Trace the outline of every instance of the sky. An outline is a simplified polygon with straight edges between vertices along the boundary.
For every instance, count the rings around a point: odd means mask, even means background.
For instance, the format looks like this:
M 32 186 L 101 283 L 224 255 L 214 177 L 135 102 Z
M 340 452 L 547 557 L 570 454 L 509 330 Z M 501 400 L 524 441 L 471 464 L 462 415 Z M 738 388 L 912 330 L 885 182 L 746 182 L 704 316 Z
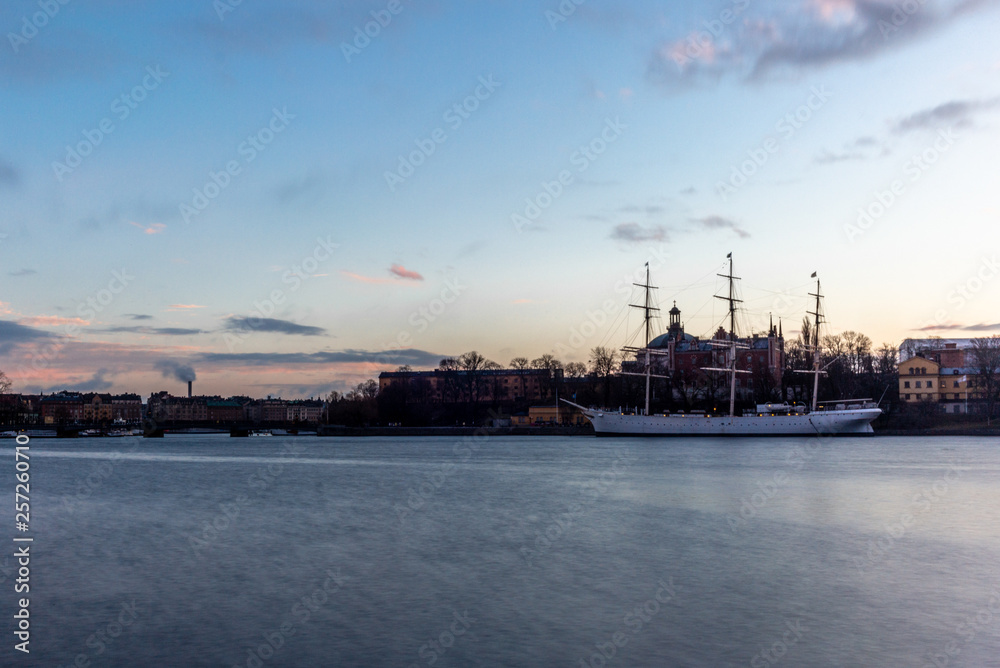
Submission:
M 1000 0 L 724 0 L 720 2 L 565 0 L 460 2 L 400 0 L 366 2 L 11 0 L 0 9 L 0 363 L 16 392 L 95 391 L 184 394 L 188 377 L 199 394 L 306 397 L 341 391 L 396 367 L 435 368 L 440 359 L 474 350 L 500 363 L 554 353 L 562 362 L 586 362 L 593 347 L 635 343 L 642 316 L 632 309 L 648 262 L 655 301 L 666 311 L 676 302 L 687 332 L 707 336 L 723 323 L 727 253 L 740 279 L 742 334 L 781 322 L 786 339 L 795 336 L 820 276 L 829 332 L 860 331 L 879 345 L 922 336 L 971 337 L 1000 333 L 996 158 L 1000 151 Z

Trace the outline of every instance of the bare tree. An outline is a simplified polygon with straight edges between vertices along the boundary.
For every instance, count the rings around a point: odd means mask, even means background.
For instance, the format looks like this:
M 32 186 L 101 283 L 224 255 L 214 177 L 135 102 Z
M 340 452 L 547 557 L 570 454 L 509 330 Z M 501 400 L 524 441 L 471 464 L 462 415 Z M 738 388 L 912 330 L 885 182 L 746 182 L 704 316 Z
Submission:
M 586 365 L 580 362 L 571 362 L 566 365 L 565 370 L 566 375 L 573 378 L 582 378 L 586 376 L 588 371 Z
M 511 368 L 520 370 L 529 369 L 529 362 L 527 358 L 523 357 L 516 357 L 511 360 L 510 365 Z
M 531 361 L 530 366 L 536 369 L 546 369 L 550 371 L 563 368 L 563 364 L 551 354 L 544 354 L 541 356 Z
M 987 424 L 990 424 L 1000 393 L 1000 349 L 1000 335 L 994 335 L 990 337 L 973 339 L 971 353 L 973 365 L 975 369 L 975 384 L 983 402 L 987 417 Z
M 5 394 L 11 389 L 12 383 L 7 375 L 0 369 L 0 394 Z
M 602 401 L 606 404 L 610 401 L 611 380 L 612 376 L 618 368 L 621 360 L 618 351 L 614 349 L 600 346 L 591 349 L 590 358 L 591 369 L 595 378 L 601 382 L 603 391 Z
M 458 360 L 454 358 L 445 358 L 440 361 L 438 369 L 446 371 L 452 371 L 456 370 L 460 368 L 460 364 Z

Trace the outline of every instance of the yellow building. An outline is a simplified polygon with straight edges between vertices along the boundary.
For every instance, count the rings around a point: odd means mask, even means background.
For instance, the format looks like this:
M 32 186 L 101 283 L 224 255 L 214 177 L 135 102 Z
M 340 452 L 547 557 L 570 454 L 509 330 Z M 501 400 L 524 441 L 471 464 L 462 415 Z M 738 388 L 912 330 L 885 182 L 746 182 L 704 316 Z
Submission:
M 553 406 L 531 406 L 527 415 L 521 414 L 512 417 L 512 423 L 516 426 L 532 426 L 557 424 L 564 425 L 585 425 L 588 421 L 578 409 L 571 406 L 564 405 L 559 407 Z
M 970 390 L 970 377 L 974 375 L 974 370 L 960 367 L 943 367 L 934 360 L 919 356 L 915 356 L 899 364 L 899 395 L 901 400 L 908 403 L 927 402 L 935 402 L 942 406 L 941 410 L 946 413 L 968 413 L 968 402 L 977 398 L 975 390 Z

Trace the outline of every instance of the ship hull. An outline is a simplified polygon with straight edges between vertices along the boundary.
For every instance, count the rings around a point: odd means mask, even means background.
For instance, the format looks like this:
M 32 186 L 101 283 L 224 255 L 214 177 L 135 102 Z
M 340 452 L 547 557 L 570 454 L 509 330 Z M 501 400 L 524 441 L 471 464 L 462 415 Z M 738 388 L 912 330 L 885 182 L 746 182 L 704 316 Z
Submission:
M 647 416 L 588 410 L 584 412 L 593 425 L 597 436 L 739 436 L 743 437 L 762 436 L 869 435 L 874 434 L 870 423 L 882 414 L 879 408 L 859 408 L 802 414 L 763 416 L 711 417 L 692 415 Z

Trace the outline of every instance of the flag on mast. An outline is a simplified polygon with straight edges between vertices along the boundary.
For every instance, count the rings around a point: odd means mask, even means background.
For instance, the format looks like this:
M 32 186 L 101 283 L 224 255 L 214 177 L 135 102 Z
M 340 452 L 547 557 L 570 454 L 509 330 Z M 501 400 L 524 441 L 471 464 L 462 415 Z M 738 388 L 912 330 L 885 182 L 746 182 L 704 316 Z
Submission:
M 817 276 L 817 272 L 813 272 L 811 276 L 811 278 L 815 278 Z

